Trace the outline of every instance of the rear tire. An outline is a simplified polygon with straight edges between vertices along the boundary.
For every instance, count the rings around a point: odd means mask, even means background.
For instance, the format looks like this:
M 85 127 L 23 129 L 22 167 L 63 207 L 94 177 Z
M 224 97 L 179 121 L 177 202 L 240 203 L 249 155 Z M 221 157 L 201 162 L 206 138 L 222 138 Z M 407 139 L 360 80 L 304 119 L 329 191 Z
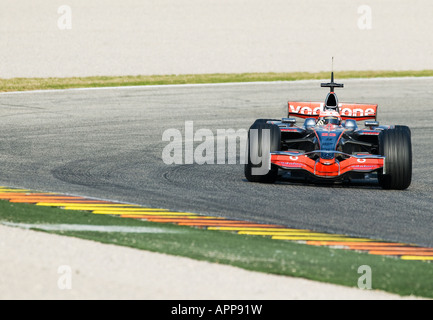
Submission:
M 257 164 L 253 164 L 251 160 L 251 150 L 255 150 L 252 152 L 257 152 L 257 156 L 262 157 L 262 134 L 263 130 L 269 130 L 270 134 L 270 151 L 279 151 L 281 144 L 281 131 L 277 125 L 269 124 L 266 123 L 267 119 L 257 119 L 254 123 L 250 128 L 248 135 L 247 143 L 248 143 L 247 163 L 245 164 L 244 171 L 246 179 L 251 182 L 269 183 L 273 183 L 277 180 L 278 176 L 278 167 L 274 165 L 271 165 L 271 169 L 265 174 L 259 175 L 255 175 L 251 172 L 253 168 L 260 168 L 262 165 L 262 163 Z M 258 139 L 250 142 L 250 133 L 252 129 L 256 129 L 258 134 Z
M 385 175 L 380 171 L 378 175 L 379 183 L 383 189 L 389 189 L 402 190 L 406 189 L 410 186 L 412 177 L 412 157 L 411 134 L 410 129 L 406 126 L 394 126 L 396 128 L 382 131 L 379 136 L 379 154 L 385 156 Z

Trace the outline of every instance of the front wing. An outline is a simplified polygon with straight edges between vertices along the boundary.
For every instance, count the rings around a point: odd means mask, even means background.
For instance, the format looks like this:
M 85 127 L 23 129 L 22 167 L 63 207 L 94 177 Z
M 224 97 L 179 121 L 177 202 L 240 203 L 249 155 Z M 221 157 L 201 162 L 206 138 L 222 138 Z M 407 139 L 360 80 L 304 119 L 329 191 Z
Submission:
M 306 153 L 286 152 L 271 152 L 270 163 L 275 165 L 285 170 L 304 170 L 312 174 L 317 177 L 324 178 L 337 178 L 350 172 L 355 172 L 368 173 L 383 169 L 383 173 L 386 174 L 385 165 L 385 157 L 371 154 L 353 155 L 345 154 L 338 151 L 334 151 L 332 152 L 348 156 L 347 159 L 339 161 L 335 159 L 328 160 L 328 159 L 319 158 L 316 160 L 310 158 L 309 155 L 322 153 L 322 151 L 318 150 Z M 330 151 L 326 151 L 327 155 Z

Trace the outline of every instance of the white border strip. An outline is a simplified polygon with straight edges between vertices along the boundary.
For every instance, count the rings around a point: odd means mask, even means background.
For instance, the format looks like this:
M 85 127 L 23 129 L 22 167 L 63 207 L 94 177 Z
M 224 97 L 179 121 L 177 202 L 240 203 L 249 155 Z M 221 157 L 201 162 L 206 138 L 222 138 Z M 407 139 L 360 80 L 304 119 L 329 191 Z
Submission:
M 114 226 L 92 225 L 68 224 L 30 224 L 20 223 L 0 222 L 0 224 L 5 226 L 22 228 L 28 230 L 60 231 L 64 231 L 93 232 L 106 232 L 111 233 L 115 232 L 120 233 L 181 233 L 177 230 L 167 230 L 163 228 L 147 227 L 120 226 Z

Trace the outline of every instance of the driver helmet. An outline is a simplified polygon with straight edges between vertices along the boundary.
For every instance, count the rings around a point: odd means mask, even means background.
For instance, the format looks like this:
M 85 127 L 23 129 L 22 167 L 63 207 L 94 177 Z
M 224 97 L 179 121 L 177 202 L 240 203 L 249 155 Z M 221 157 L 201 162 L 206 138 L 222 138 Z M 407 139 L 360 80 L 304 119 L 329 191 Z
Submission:
M 323 111 L 319 114 L 318 123 L 316 124 L 321 125 L 328 125 L 326 124 L 340 125 L 342 120 L 340 114 L 336 111 L 330 110 L 326 110 L 324 111 Z

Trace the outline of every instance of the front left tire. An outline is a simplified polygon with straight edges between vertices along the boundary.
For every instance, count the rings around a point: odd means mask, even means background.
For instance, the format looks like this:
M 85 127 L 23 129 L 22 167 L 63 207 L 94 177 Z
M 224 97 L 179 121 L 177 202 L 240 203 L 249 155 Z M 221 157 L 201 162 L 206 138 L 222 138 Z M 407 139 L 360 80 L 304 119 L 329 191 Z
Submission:
M 274 183 L 278 177 L 278 167 L 272 164 L 270 169 L 266 169 L 266 173 L 262 174 L 253 174 L 253 168 L 262 168 L 262 162 L 254 164 L 252 160 L 252 156 L 263 157 L 263 139 L 262 139 L 264 130 L 269 130 L 270 144 L 270 151 L 279 151 L 281 147 L 281 132 L 278 126 L 273 124 L 268 124 L 266 119 L 257 119 L 249 129 L 247 142 L 248 144 L 247 150 L 248 150 L 246 162 L 244 169 L 246 179 L 251 182 L 270 183 Z M 251 139 L 251 130 L 257 130 L 258 139 Z

